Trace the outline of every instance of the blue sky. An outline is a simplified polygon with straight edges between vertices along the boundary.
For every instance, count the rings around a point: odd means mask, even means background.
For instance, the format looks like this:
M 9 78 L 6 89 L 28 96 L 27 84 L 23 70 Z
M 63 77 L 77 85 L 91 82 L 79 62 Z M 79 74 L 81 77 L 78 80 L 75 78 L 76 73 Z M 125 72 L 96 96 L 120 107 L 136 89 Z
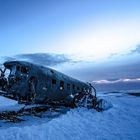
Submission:
M 26 60 L 35 58 L 31 61 L 36 61 L 35 57 L 29 57 L 29 55 L 37 55 L 37 59 L 40 54 L 42 59 L 46 56 L 53 54 L 52 60 L 62 57 L 60 62 L 67 62 L 53 67 L 59 70 L 82 80 L 98 80 L 110 78 L 138 78 L 140 73 L 139 71 L 140 49 L 140 1 L 138 0 L 68 0 L 0 0 L 0 53 L 1 61 L 6 58 L 22 59 L 23 54 Z M 118 69 L 116 73 L 112 72 L 113 68 Z M 123 69 L 123 66 L 128 67 L 128 71 Z M 113 73 L 111 74 L 107 74 L 107 72 Z

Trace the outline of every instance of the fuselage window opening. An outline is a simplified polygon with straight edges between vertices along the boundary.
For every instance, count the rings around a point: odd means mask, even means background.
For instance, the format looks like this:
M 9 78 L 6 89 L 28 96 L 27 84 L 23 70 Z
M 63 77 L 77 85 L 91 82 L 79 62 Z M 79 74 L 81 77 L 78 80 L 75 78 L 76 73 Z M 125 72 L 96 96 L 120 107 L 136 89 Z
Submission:
M 5 76 L 5 78 L 9 78 L 8 77 L 10 74 L 10 69 L 8 69 L 6 68 L 4 73 L 5 74 L 1 73 L 1 76 Z
M 21 71 L 21 68 L 18 64 L 16 67 L 17 71 Z
M 72 88 L 73 86 L 73 91 L 75 89 L 75 85 L 73 83 Z
M 54 71 L 52 70 L 50 70 L 53 75 L 54 73 Z
M 10 75 L 8 76 L 15 76 L 16 74 L 16 65 L 12 65 L 10 69 Z
M 21 72 L 27 74 L 28 74 L 29 70 L 29 68 L 27 67 L 21 67 Z
M 83 87 L 82 89 L 82 92 L 85 91 Z
M 56 80 L 54 79 L 52 79 L 52 84 L 55 85 L 56 84 Z
M 64 88 L 64 81 L 60 81 L 60 90 L 63 90 Z
M 77 86 L 77 90 L 80 90 L 79 86 L 78 88 Z
M 67 89 L 70 90 L 70 84 L 67 84 Z

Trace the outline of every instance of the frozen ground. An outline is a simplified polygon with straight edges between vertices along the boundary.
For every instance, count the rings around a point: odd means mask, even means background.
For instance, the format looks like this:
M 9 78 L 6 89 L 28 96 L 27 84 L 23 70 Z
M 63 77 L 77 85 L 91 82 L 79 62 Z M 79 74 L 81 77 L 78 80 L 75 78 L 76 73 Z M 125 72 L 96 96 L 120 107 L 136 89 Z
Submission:
M 119 140 L 140 140 L 140 97 L 126 94 L 122 93 L 99 93 L 98 96 L 107 100 L 113 104 L 113 107 L 107 110 L 102 112 L 98 112 L 92 109 L 90 110 L 84 108 L 70 109 L 67 110 L 62 113 L 56 112 L 50 112 L 44 115 L 44 118 L 37 118 L 32 116 L 25 118 L 27 121 L 15 124 L 10 123 L 6 122 L 0 121 L 0 140 L 114 140 L 112 139 Z M 0 110 L 7 108 L 15 108 L 18 106 L 16 102 L 5 98 L 0 96 Z

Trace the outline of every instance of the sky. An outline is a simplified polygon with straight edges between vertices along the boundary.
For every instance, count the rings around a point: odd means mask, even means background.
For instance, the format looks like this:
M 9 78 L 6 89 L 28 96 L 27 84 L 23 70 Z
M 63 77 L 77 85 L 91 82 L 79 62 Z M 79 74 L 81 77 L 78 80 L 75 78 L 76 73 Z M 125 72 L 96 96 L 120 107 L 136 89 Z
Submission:
M 121 82 L 126 79 L 130 79 L 130 81 L 139 81 L 140 75 L 140 15 L 140 0 L 65 0 L 0 0 L 0 57 L 1 63 L 6 60 L 26 60 L 43 65 L 52 67 L 71 76 L 84 81 L 94 81 L 95 83 L 99 83 L 105 80 L 109 81 L 121 79 Z

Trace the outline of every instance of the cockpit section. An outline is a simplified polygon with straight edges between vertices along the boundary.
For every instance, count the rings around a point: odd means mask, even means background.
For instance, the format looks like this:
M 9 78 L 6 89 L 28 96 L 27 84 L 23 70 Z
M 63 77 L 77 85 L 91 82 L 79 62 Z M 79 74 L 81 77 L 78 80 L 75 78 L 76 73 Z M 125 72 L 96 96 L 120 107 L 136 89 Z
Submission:
M 27 80 L 29 75 L 30 69 L 29 65 L 23 64 L 17 62 L 9 61 L 11 62 L 6 62 L 4 63 L 4 67 L 0 69 L 0 87 L 5 87 L 1 90 L 6 90 L 8 91 L 13 90 L 11 91 L 18 89 L 18 88 L 26 83 L 25 81 Z
M 4 72 L 7 76 L 8 77 L 13 77 L 13 78 L 17 76 L 23 75 L 27 75 L 28 74 L 30 69 L 29 70 L 29 66 L 25 66 L 20 64 L 15 63 L 11 64 L 13 63 L 6 63 L 4 64 L 5 68 Z
M 29 72 L 29 67 L 25 66 L 17 65 L 16 67 L 17 71 L 23 74 L 28 74 Z

